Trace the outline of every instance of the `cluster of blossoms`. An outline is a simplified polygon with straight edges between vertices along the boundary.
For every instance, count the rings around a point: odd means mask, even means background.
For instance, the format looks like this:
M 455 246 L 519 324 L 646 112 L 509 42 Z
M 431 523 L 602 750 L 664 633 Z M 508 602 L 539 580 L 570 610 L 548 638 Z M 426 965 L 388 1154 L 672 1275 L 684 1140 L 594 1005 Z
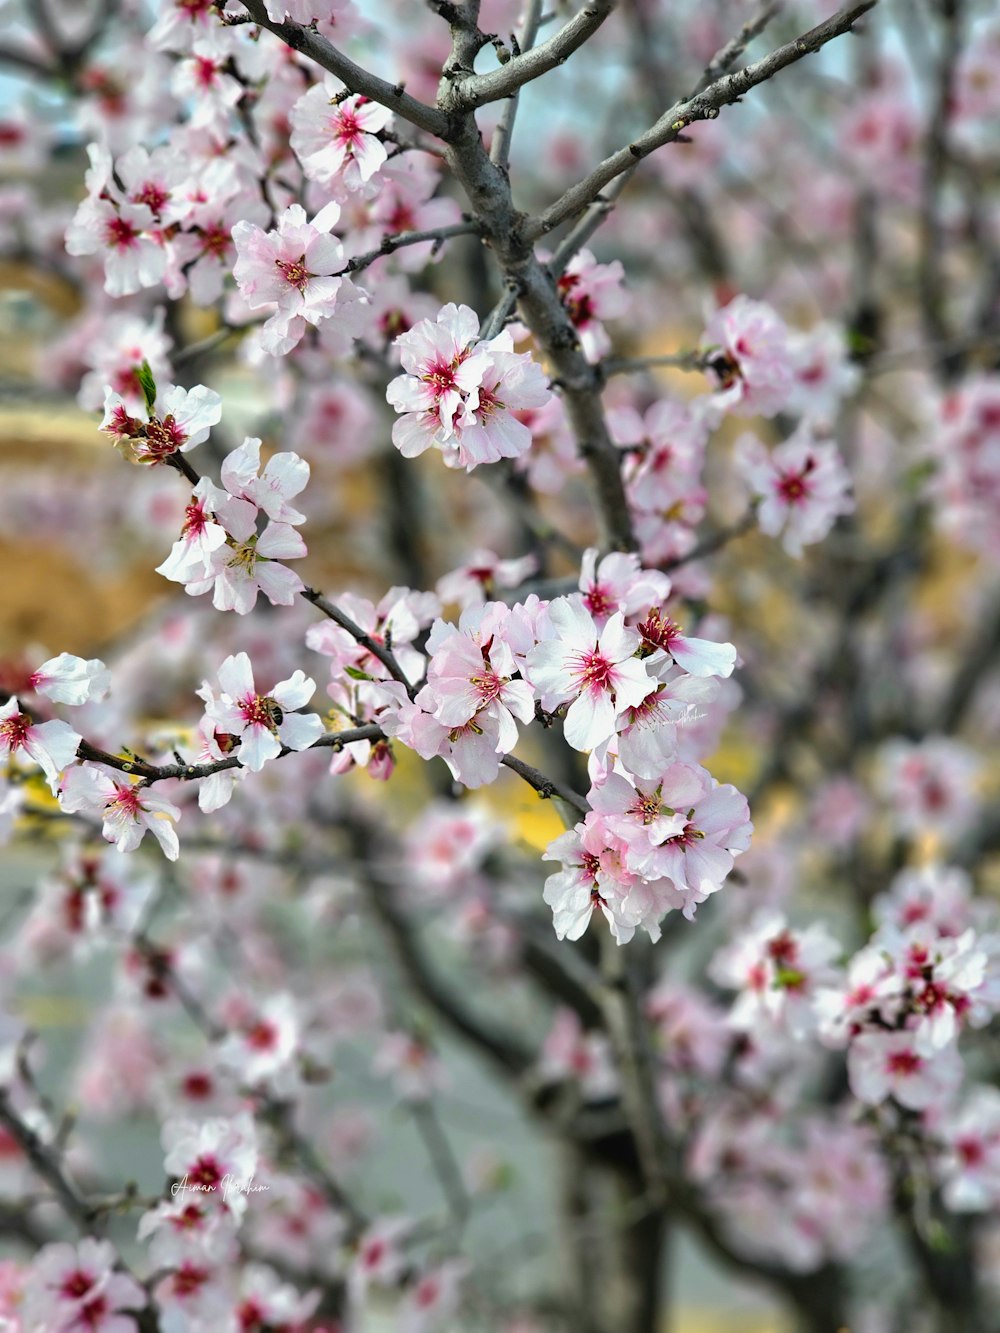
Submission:
M 996 519 L 1000 497 L 1000 377 L 986 374 L 972 377 L 941 399 L 925 450 L 934 464 L 934 471 L 927 483 L 927 490 L 935 502 L 936 519 L 944 531 L 964 546 L 993 554 L 997 551 L 998 530 Z
M 156 572 L 182 585 L 191 597 L 213 592 L 213 605 L 219 610 L 233 610 L 244 616 L 254 608 L 260 591 L 272 605 L 291 605 L 304 587 L 301 579 L 281 562 L 306 556 L 307 548 L 296 528 L 306 517 L 289 503 L 306 486 L 310 465 L 292 451 L 273 455 L 261 469 L 261 440 L 250 437 L 225 457 L 221 469 L 222 489 L 204 477 L 196 485 L 185 510 L 181 534 Z
M 717 383 L 708 411 L 772 418 L 783 412 L 800 416 L 800 426 L 782 443 L 770 451 L 756 435 L 743 436 L 736 446 L 736 463 L 754 502 L 759 526 L 768 536 L 782 536 L 785 549 L 791 556 L 800 557 L 804 546 L 824 539 L 838 517 L 854 510 L 850 479 L 835 443 L 817 439 L 818 432 L 828 429 L 838 406 L 856 384 L 857 372 L 846 360 L 842 334 L 831 325 L 820 325 L 809 333 L 793 332 L 769 305 L 740 296 L 715 313 L 705 331 L 702 356 L 707 370 Z
M 684 729 L 714 697 L 718 679 L 732 673 L 736 651 L 730 646 L 687 636 L 662 607 L 672 590 L 666 576 L 641 569 L 638 556 L 612 555 L 599 562 L 591 551 L 585 559 L 580 592 L 545 603 L 533 596 L 511 607 L 497 601 L 468 606 L 456 626 L 436 619 L 427 638 L 428 661 L 425 681 L 410 700 L 399 684 L 382 686 L 382 698 L 394 689 L 397 699 L 378 716 L 384 731 L 427 758 L 442 756 L 460 782 L 473 788 L 495 780 L 501 761 L 517 744 L 519 724 L 531 724 L 538 711 L 563 716 L 566 742 L 591 756 L 590 812 L 583 823 L 553 843 L 546 855 L 566 867 L 547 881 L 544 898 L 554 909 L 557 934 L 578 938 L 596 906 L 605 913 L 619 942 L 627 941 L 640 923 L 655 937 L 663 914 L 676 907 L 688 914 L 726 879 L 736 854 L 748 847 L 750 824 L 745 799 L 731 786 L 719 786 L 702 767 L 682 760 Z
M 283 212 L 276 228 L 266 233 L 251 221 L 241 220 L 232 230 L 237 256 L 233 274 L 249 311 L 269 310 L 270 314 L 260 330 L 260 346 L 268 354 L 279 357 L 291 351 L 301 340 L 307 325 L 316 326 L 337 316 L 339 334 L 351 319 L 351 306 L 365 299 L 367 294 L 353 286 L 348 278 L 340 276 L 346 260 L 341 242 L 329 233 L 340 217 L 340 206 L 332 200 L 309 222 L 303 208 L 295 203 Z
M 873 906 L 878 927 L 869 941 L 841 967 L 842 947 L 821 922 L 800 929 L 773 911 L 759 918 L 738 942 L 723 948 L 713 960 L 709 975 L 721 986 L 739 991 L 728 1017 L 729 1027 L 754 1045 L 790 1055 L 812 1041 L 845 1053 L 850 1091 L 861 1105 L 920 1116 L 934 1171 L 953 1210 L 994 1209 L 1000 1202 L 1000 1108 L 989 1089 L 974 1086 L 960 1093 L 964 1070 L 958 1044 L 964 1033 L 984 1028 L 1000 1011 L 1000 944 L 994 912 L 973 900 L 967 875 L 956 869 L 934 864 L 902 872 Z
M 109 385 L 105 390 L 103 420 L 100 427 L 129 461 L 151 465 L 168 462 L 175 454 L 186 452 L 208 439 L 212 428 L 222 419 L 222 400 L 218 394 L 200 384 L 189 391 L 177 386 L 168 386 L 163 392 L 148 395 L 141 416 L 133 416 L 123 396 Z
M 509 330 L 479 342 L 479 319 L 469 307 L 449 304 L 443 307 L 435 321 L 423 320 L 396 339 L 404 372 L 387 387 L 388 402 L 401 416 L 392 429 L 393 442 L 405 458 L 416 457 L 432 446 L 440 450 L 448 467 L 468 469 L 504 458 L 517 458 L 531 448 L 531 432 L 514 413 L 543 407 L 551 394 L 543 373 L 529 353 L 515 354 Z
M 340 1099 L 355 1067 L 378 1078 L 442 1159 L 434 1105 L 453 1085 L 448 1049 L 361 955 L 383 929 L 427 1004 L 492 1053 L 536 1110 L 573 1133 L 583 1196 L 598 1174 L 589 1117 L 637 1148 L 628 1053 L 593 980 L 594 939 L 577 950 L 556 942 L 607 931 L 620 945 L 698 912 L 711 957 L 680 949 L 655 985 L 641 947 L 618 954 L 649 1035 L 649 1098 L 669 1144 L 668 1189 L 742 1265 L 793 1276 L 858 1259 L 912 1184 L 921 1205 L 990 1218 L 1000 1207 L 1000 1105 L 983 1036 L 1000 1011 L 1000 934 L 958 868 L 905 870 L 875 902 L 861 873 L 880 816 L 900 855 L 960 855 L 981 809 L 986 766 L 941 709 L 900 739 L 899 714 L 859 691 L 839 715 L 835 671 L 809 669 L 832 646 L 819 617 L 768 642 L 762 570 L 747 564 L 715 594 L 709 573 L 717 492 L 795 558 L 829 534 L 886 459 L 866 387 L 846 414 L 869 352 L 840 240 L 861 251 L 868 195 L 885 211 L 920 197 L 922 116 L 907 81 L 874 59 L 870 86 L 834 119 L 858 192 L 810 159 L 810 191 L 794 195 L 828 265 L 801 259 L 812 303 L 834 297 L 843 322 L 796 329 L 780 314 L 804 309 L 791 274 L 768 283 L 741 261 L 766 251 L 762 217 L 788 200 L 729 210 L 736 247 L 710 232 L 725 144 L 714 121 L 693 128 L 694 163 L 682 145 L 628 216 L 602 195 L 582 217 L 663 278 L 689 269 L 688 235 L 705 245 L 719 305 L 699 341 L 701 303 L 649 298 L 586 248 L 540 272 L 558 340 L 442 301 L 461 265 L 434 285 L 423 270 L 465 232 L 492 263 L 491 217 L 438 189 L 462 147 L 404 119 L 419 96 L 430 127 L 459 120 L 432 107 L 442 77 L 479 78 L 448 66 L 447 23 L 425 39 L 406 0 L 363 9 L 347 0 L 263 0 L 269 22 L 306 25 L 287 47 L 234 0 L 164 0 L 143 45 L 126 35 L 144 6 L 125 5 L 113 48 L 55 47 L 42 29 L 24 67 L 49 59 L 80 95 L 87 195 L 72 216 L 6 184 L 0 192 L 0 244 L 53 260 L 64 241 L 88 287 L 83 314 L 43 370 L 78 397 L 134 469 L 126 499 L 160 551 L 158 573 L 231 616 L 216 629 L 204 602 L 168 607 L 143 645 L 117 648 L 115 697 L 103 662 L 62 655 L 2 683 L 0 842 L 54 800 L 74 820 L 59 863 L 22 917 L 0 985 L 100 959 L 111 989 L 82 1042 L 70 1094 L 88 1119 L 154 1115 L 162 1126 L 164 1194 L 140 1203 L 140 1259 L 102 1239 L 40 1245 L 33 1263 L 0 1265 L 0 1326 L 14 1333 L 123 1333 L 150 1321 L 169 1333 L 296 1333 L 365 1326 L 393 1300 L 400 1333 L 455 1327 L 466 1265 L 437 1231 L 353 1205 L 357 1166 L 379 1135 L 380 1117 Z M 987 372 L 911 400 L 920 456 L 889 479 L 975 554 L 999 550 L 1000 379 Z M 942 122 L 941 163 L 964 184 L 943 212 L 942 241 L 986 234 L 990 218 L 962 210 L 995 176 L 986 141 L 1000 104 L 996 33 L 975 31 Z M 22 1022 L 0 1022 L 0 1091 L 47 1155 L 86 1182 L 98 1175 L 34 1084 Z M 324 599 L 284 563 L 304 556 L 306 462 L 331 471 L 311 491 L 379 592 Z M 801 924 L 783 899 L 811 857 L 844 873 L 875 933 L 852 955 L 825 923 Z M 189 458 L 223 418 L 219 394 L 173 381 L 226 340 L 238 341 L 244 442 L 220 455 L 219 479 L 197 476 Z M 752 789 L 796 788 L 752 850 L 749 801 L 710 772 L 726 718 L 740 697 L 733 633 L 749 666 L 748 703 L 727 732 L 737 760 L 774 742 Z M 615 554 L 600 553 L 577 479 L 595 461 L 573 400 L 581 382 L 599 389 L 614 452 L 598 498 L 624 513 Z M 319 38 L 379 47 L 383 7 L 395 114 L 314 67 L 307 54 Z M 432 500 L 388 445 L 388 402 L 395 450 L 406 460 L 436 448 L 451 470 L 494 464 L 507 512 L 473 482 L 464 504 L 476 541 L 456 550 L 447 531 L 452 479 L 437 476 Z M 474 988 L 496 982 L 513 1006 L 494 1027 L 436 980 L 437 953 L 420 936 L 433 926 Z M 893 625 L 907 687 L 938 702 L 942 677 L 919 615 Z M 489 1159 L 441 1172 L 456 1235 L 505 1170 Z M 669 15 L 680 52 L 705 69 L 728 38 L 720 12 Z M 456 790 L 495 783 L 504 764 L 553 801 L 519 816 Z M 54 136 L 18 112 L 0 121 L 0 164 L 38 162 Z M 371 458 L 384 470 L 390 543 L 346 472 Z M 0 1129 L 4 1196 L 32 1198 L 31 1162 Z M 844 656 L 859 682 L 880 640 L 870 624 L 852 625 Z M 551 141 L 535 153 L 556 174 L 586 171 L 579 145 Z M 310 710 L 317 684 L 297 663 L 303 643 L 326 660 L 326 716 Z M 435 765 L 425 771 L 436 798 L 415 815 L 406 747 Z M 656 361 L 705 374 L 694 396 L 656 386 Z M 179 819 L 189 837 L 183 873 L 132 856 L 146 837 L 176 862 Z M 519 0 L 482 0 L 482 32 L 514 30 Z M 782 708 L 773 656 L 817 698 Z M 835 544 L 830 562 L 847 607 L 866 604 Z M 705 227 L 663 225 L 671 208 L 699 210 L 706 190 Z M 514 98 L 490 147 L 501 184 Z M 993 687 L 974 701 L 985 736 L 997 730 Z M 741 143 L 755 165 L 776 146 L 759 127 Z M 868 507 L 842 546 L 864 562 Z M 183 343 L 204 315 L 213 306 L 217 332 L 197 346 Z M 173 469 L 192 484 L 186 505 L 165 500 Z M 200 679 L 190 722 L 164 722 Z M 500 1312 L 502 1333 L 533 1333 L 541 1325 Z M 675 976 L 689 964 L 734 1002 Z M 647 357 L 678 332 L 693 352 Z M 49 0 L 39 13 L 73 20 L 68 0 Z M 395 781 L 388 793 L 326 772 Z M 26 492 L 11 484 L 0 499 L 6 517 Z M 741 891 L 719 893 L 741 855 Z M 826 755 L 845 772 L 812 782 Z M 560 352 L 579 374 L 551 379 Z M 754 432 L 731 441 L 733 417 Z

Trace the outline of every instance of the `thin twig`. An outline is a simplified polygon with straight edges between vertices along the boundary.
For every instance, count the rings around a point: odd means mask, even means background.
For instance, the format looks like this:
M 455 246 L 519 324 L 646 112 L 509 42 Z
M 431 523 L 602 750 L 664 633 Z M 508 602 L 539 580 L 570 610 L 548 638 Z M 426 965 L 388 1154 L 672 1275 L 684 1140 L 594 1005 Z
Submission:
M 488 103 L 510 97 L 526 84 L 564 63 L 572 53 L 589 40 L 614 10 L 616 0 L 592 0 L 585 7 L 548 40 L 512 59 L 498 69 L 466 79 L 455 86 L 456 104 L 463 109 L 474 109 Z
M 492 138 L 490 154 L 494 163 L 504 170 L 508 168 L 512 134 L 519 103 L 519 90 L 516 90 L 506 102 Z M 518 58 L 533 48 L 541 21 L 543 0 L 528 0 L 528 5 L 517 41 L 519 50 L 516 54 Z
M 717 117 L 721 108 L 738 101 L 753 88 L 852 29 L 859 19 L 877 4 L 879 0 L 863 0 L 840 11 L 829 19 L 742 69 L 723 76 L 694 96 L 676 103 L 646 132 L 610 156 L 527 226 L 526 235 L 535 240 L 583 211 L 610 182 L 654 151 L 677 139 L 692 123 Z
M 448 130 L 448 119 L 441 111 L 422 102 L 406 93 L 402 85 L 392 85 L 356 64 L 317 32 L 293 22 L 274 22 L 269 19 L 263 0 L 242 0 L 243 5 L 257 25 L 270 31 L 289 46 L 338 78 L 352 93 L 361 94 L 385 106 L 419 128 L 438 138 L 444 138 Z

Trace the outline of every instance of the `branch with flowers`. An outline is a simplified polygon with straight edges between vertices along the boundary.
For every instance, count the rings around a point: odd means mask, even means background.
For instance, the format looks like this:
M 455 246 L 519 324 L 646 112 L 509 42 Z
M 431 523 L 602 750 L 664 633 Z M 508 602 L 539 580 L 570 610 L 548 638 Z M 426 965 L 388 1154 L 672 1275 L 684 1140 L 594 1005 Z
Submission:
M 77 304 L 39 371 L 46 405 L 73 393 L 120 457 L 37 484 L 12 474 L 0 497 L 10 531 L 72 547 L 77 579 L 151 566 L 170 590 L 135 628 L 0 664 L 0 835 L 46 867 L 11 896 L 0 1067 L 0 1229 L 23 1213 L 23 1249 L 0 1273 L 0 1317 L 18 1329 L 357 1330 L 384 1316 L 404 1333 L 657 1333 L 674 1302 L 675 1235 L 685 1233 L 726 1270 L 758 1282 L 805 1333 L 901 1326 L 924 1333 L 990 1328 L 1000 1145 L 995 1052 L 1000 969 L 992 875 L 1000 410 L 996 352 L 997 27 L 973 0 L 950 4 L 918 35 L 886 5 L 732 4 L 405 0 L 171 0 L 157 8 L 10 2 L 16 33 L 7 64 L 39 94 L 0 118 L 0 165 L 15 164 L 0 214 L 0 251 L 16 276 L 31 268 Z M 538 1129 L 561 1165 L 558 1199 L 548 1206 L 514 1148 Z M 45 1019 L 66 977 L 82 1022 L 63 1046 L 27 1038 Z M 85 183 L 70 207 L 35 177 L 71 157 Z M 134 1187 L 125 1121 L 144 1145 Z

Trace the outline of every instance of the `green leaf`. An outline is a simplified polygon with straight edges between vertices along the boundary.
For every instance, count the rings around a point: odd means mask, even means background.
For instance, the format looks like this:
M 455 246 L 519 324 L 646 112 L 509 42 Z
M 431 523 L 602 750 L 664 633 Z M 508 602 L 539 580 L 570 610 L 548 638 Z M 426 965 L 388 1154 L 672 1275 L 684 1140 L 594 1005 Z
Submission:
M 148 413 L 152 416 L 157 395 L 157 388 L 149 362 L 144 359 L 137 373 L 138 381 L 143 393 Z

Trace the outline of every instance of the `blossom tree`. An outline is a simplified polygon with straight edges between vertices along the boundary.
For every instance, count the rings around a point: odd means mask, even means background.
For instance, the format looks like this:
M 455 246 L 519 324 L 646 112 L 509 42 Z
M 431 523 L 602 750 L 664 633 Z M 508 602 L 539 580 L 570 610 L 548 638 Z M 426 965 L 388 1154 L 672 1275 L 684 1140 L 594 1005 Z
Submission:
M 14 535 L 73 542 L 83 560 L 155 569 L 163 589 L 139 624 L 109 644 L 22 645 L 2 664 L 0 834 L 42 869 L 4 918 L 0 1218 L 0 1322 L 16 1333 L 433 1330 L 653 1332 L 667 1326 L 678 1237 L 770 1294 L 804 1333 L 894 1329 L 990 1333 L 1000 1295 L 1000 928 L 990 856 L 1000 845 L 990 747 L 998 738 L 1000 419 L 1000 29 L 988 3 L 666 0 L 160 0 L 6 0 L 4 62 L 20 92 L 0 120 L 0 248 L 16 274 L 45 270 L 74 294 L 75 314 L 38 359 L 44 392 L 76 395 L 104 457 L 86 481 L 40 465 L 4 486 L 0 508 Z M 466 1055 L 547 1143 L 558 1195 L 550 1219 L 502 1242 L 501 1205 L 522 1190 L 470 1110 L 458 1135 L 447 1114 Z M 70 976 L 86 996 L 86 1022 L 70 1058 L 52 1053 L 31 998 Z M 80 166 L 77 199 L 66 205 L 46 175 L 66 153 Z M 408 1133 L 406 1182 L 379 1172 Z M 133 1130 L 145 1137 L 134 1173 L 115 1151 Z

